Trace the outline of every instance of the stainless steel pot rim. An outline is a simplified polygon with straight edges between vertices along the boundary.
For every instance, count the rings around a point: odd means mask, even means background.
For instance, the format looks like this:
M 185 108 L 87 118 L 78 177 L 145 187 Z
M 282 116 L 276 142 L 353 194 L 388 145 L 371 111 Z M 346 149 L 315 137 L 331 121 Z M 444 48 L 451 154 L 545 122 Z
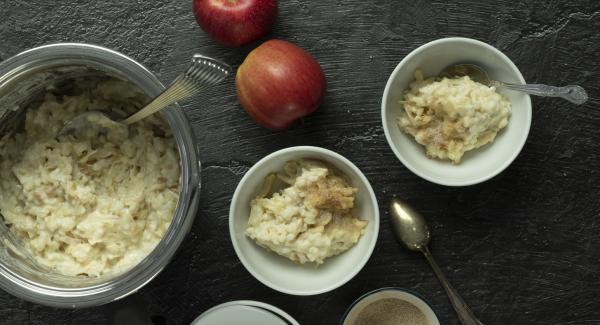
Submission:
M 191 228 L 198 204 L 200 181 L 200 167 L 197 150 L 191 128 L 187 119 L 179 107 L 173 106 L 166 110 L 164 116 L 171 126 L 179 149 L 181 165 L 181 181 L 180 196 L 173 220 L 167 232 L 152 253 L 130 270 L 112 279 L 96 284 L 79 288 L 54 287 L 32 281 L 12 271 L 0 262 L 0 288 L 23 299 L 50 306 L 72 308 L 99 305 L 124 297 L 135 292 L 157 276 L 167 264 Z M 93 67 L 102 67 L 114 71 L 137 85 L 149 95 L 158 95 L 165 88 L 156 76 L 138 62 L 118 52 L 101 46 L 81 43 L 56 43 L 33 48 L 20 53 L 0 63 L 0 88 L 21 74 L 45 62 L 52 62 L 59 65 L 84 65 L 88 63 Z

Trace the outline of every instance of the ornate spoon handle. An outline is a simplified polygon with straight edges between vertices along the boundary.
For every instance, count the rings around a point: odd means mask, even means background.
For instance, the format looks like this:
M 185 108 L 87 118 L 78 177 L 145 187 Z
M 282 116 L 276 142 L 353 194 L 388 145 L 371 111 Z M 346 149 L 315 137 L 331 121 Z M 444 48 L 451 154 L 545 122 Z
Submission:
M 524 92 L 531 95 L 546 97 L 559 97 L 567 100 L 575 104 L 582 104 L 586 102 L 588 98 L 586 91 L 581 87 L 577 85 L 571 85 L 560 87 L 552 86 L 541 84 L 527 84 L 523 85 L 506 83 L 495 81 L 491 81 L 490 86 Z
M 126 124 L 132 124 L 178 101 L 191 96 L 198 92 L 204 87 L 216 85 L 228 76 L 231 72 L 230 66 L 218 60 L 197 54 L 195 54 L 188 69 L 178 76 L 175 81 L 156 98 L 139 111 L 130 116 L 123 121 Z

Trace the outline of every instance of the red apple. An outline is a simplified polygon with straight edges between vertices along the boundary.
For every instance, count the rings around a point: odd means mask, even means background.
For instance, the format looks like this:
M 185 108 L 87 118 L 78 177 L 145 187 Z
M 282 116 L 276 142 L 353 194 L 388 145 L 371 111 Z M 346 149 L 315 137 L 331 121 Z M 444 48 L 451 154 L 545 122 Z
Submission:
M 238 99 L 245 110 L 260 126 L 275 130 L 282 130 L 288 128 L 298 119 L 315 111 L 322 102 L 326 88 L 326 80 L 322 69 L 317 61 L 308 53 L 299 47 L 286 41 L 278 40 L 270 40 L 251 51 L 237 71 L 236 78 L 236 84 Z
M 243 45 L 257 40 L 269 32 L 275 20 L 277 12 L 277 0 L 193 0 L 193 10 L 198 23 L 205 32 L 209 34 L 212 38 L 227 46 L 235 47 Z

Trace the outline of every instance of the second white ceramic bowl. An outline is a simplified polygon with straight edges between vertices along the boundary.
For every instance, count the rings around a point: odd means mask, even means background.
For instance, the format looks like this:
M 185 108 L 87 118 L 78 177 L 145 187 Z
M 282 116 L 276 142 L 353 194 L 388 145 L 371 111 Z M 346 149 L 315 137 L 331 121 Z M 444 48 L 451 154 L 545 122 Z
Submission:
M 524 93 L 500 90 L 512 103 L 512 114 L 506 128 L 500 132 L 494 142 L 466 153 L 460 165 L 454 165 L 450 162 L 426 158 L 424 147 L 416 142 L 413 137 L 401 131 L 398 126 L 397 119 L 403 109 L 399 103 L 405 91 L 413 80 L 415 71 L 419 68 L 426 77 L 436 76 L 447 66 L 458 63 L 474 63 L 485 69 L 492 79 L 511 83 L 524 84 L 525 80 L 518 69 L 510 59 L 496 48 L 483 42 L 467 38 L 454 37 L 441 39 L 425 44 L 409 53 L 398 65 L 390 76 L 385 88 L 382 101 L 382 119 L 385 135 L 390 146 L 396 155 L 407 168 L 422 178 L 438 184 L 452 186 L 464 186 L 482 182 L 498 174 L 511 164 L 523 147 L 529 132 L 532 114 L 530 97 Z
M 257 162 L 244 176 L 238 185 L 231 202 L 229 220 L 230 235 L 235 251 L 245 268 L 259 281 L 271 288 L 284 293 L 296 295 L 314 295 L 330 291 L 344 284 L 355 276 L 363 267 L 369 259 L 377 241 L 379 229 L 379 209 L 373 189 L 362 172 L 346 158 L 332 151 L 318 147 L 300 146 L 276 151 Z M 328 163 L 337 168 L 348 177 L 352 185 L 358 189 L 356 196 L 354 214 L 360 218 L 368 221 L 368 226 L 356 245 L 342 254 L 327 259 L 324 264 L 317 266 L 313 263 L 300 265 L 259 246 L 245 235 L 250 209 L 250 203 L 257 195 L 262 187 L 265 177 L 272 172 L 280 171 L 287 161 L 300 159 L 302 158 L 317 159 Z

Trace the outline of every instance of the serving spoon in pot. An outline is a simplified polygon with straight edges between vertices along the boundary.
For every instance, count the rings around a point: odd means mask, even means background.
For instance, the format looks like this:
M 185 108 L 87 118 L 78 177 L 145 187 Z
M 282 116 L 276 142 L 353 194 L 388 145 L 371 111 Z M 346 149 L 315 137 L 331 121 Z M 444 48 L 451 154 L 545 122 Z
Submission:
M 395 198 L 390 202 L 390 212 L 392 228 L 397 239 L 406 246 L 409 250 L 418 251 L 423 253 L 433 269 L 435 274 L 445 290 L 455 311 L 463 325 L 483 325 L 483 323 L 477 319 L 471 310 L 449 282 L 433 258 L 428 248 L 428 244 L 430 240 L 430 232 L 428 226 L 424 217 L 405 202 Z
M 450 78 L 455 77 L 469 76 L 474 81 L 485 85 L 489 87 L 502 88 L 511 90 L 524 92 L 531 95 L 546 97 L 559 97 L 567 100 L 575 104 L 582 104 L 586 102 L 588 98 L 586 91 L 581 86 L 575 85 L 571 85 L 560 87 L 552 86 L 541 84 L 517 84 L 507 83 L 490 79 L 485 70 L 474 64 L 462 63 L 464 64 L 457 64 L 446 67 L 439 75 L 441 77 L 446 77 Z
M 98 125 L 103 128 L 108 128 L 132 124 L 145 118 L 176 102 L 189 97 L 197 93 L 205 87 L 216 85 L 226 78 L 231 72 L 230 66 L 218 60 L 197 54 L 195 54 L 192 59 L 190 66 L 173 81 L 162 93 L 143 108 L 130 116 L 123 119 L 114 112 L 106 112 L 98 110 L 91 110 L 78 115 L 66 122 L 56 136 L 64 135 L 88 127 L 92 124 Z

